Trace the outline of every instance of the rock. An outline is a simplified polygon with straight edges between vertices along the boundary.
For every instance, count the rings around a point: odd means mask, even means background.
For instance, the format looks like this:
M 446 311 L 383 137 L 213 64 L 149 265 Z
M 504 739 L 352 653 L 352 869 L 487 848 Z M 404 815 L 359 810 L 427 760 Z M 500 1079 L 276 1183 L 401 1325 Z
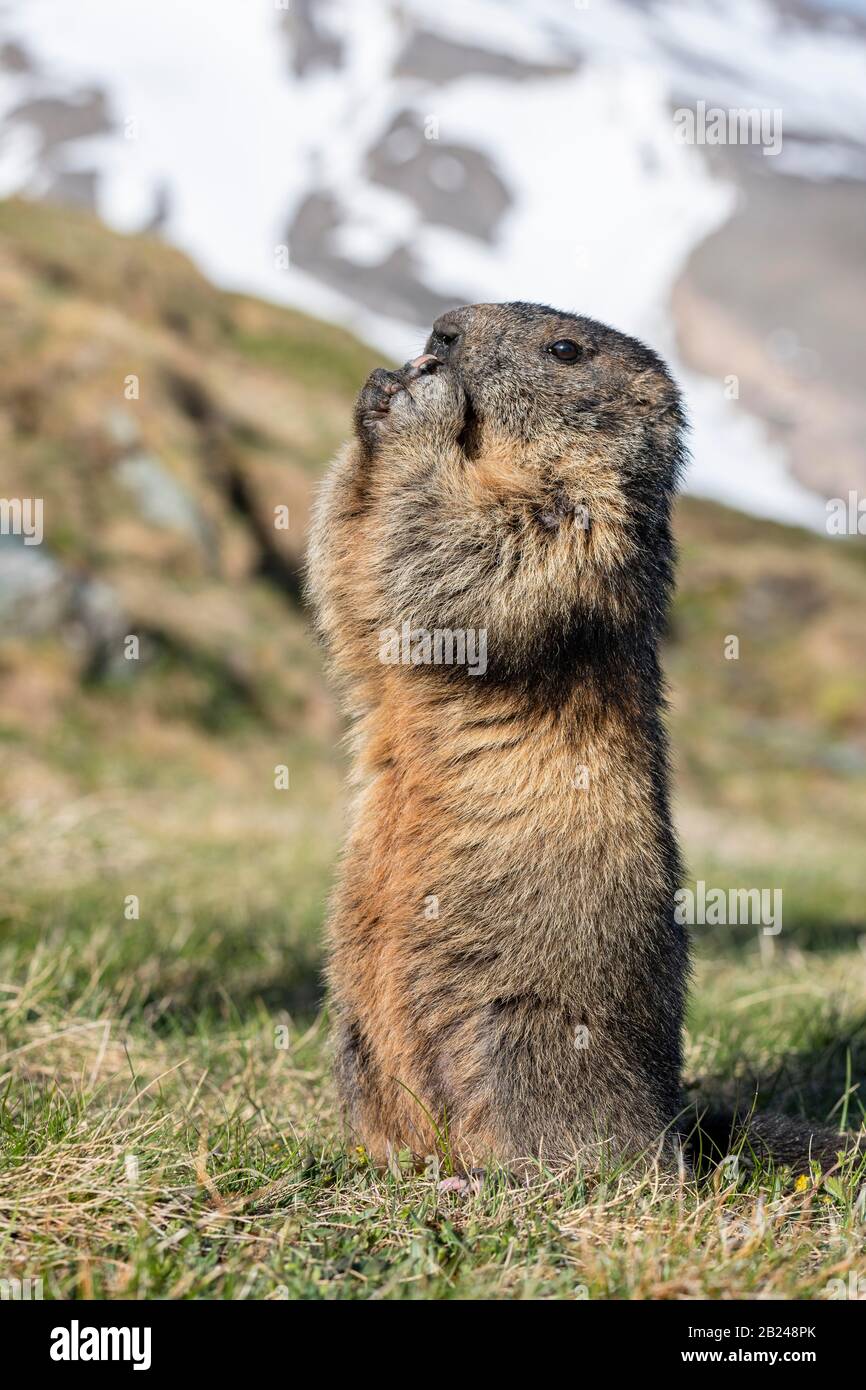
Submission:
M 19 536 L 0 535 L 0 621 L 4 634 L 19 636 L 39 636 L 57 629 L 65 615 L 69 599 L 68 582 L 61 565 L 41 547 L 27 546 Z
M 127 630 L 127 620 L 116 592 L 104 582 L 73 574 L 42 547 L 28 547 L 16 536 L 0 536 L 0 625 L 4 636 L 32 638 L 55 635 L 79 654 L 86 675 L 97 676 L 125 673 L 127 664 L 123 659 L 122 642 Z
M 123 459 L 116 465 L 115 472 L 120 482 L 136 498 L 143 518 L 153 525 L 179 531 L 192 537 L 205 548 L 210 542 L 209 528 L 196 503 L 183 487 L 153 455 L 141 452 Z
M 129 449 L 138 444 L 140 436 L 138 422 L 131 411 L 113 405 L 108 411 L 105 417 L 105 426 L 108 434 L 114 443 L 124 449 Z

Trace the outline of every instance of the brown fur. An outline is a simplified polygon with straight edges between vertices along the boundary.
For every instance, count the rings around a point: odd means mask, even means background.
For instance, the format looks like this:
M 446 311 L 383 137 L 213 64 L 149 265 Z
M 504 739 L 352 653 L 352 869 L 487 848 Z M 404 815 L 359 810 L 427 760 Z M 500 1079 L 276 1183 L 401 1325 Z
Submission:
M 600 1145 L 623 1157 L 649 1153 L 676 1160 L 687 941 L 672 912 L 681 869 L 669 815 L 658 645 L 672 580 L 670 507 L 682 458 L 682 418 L 677 391 L 661 361 L 642 345 L 594 322 L 535 305 L 477 305 L 444 316 L 427 346 L 440 363 L 374 373 L 358 400 L 355 439 L 338 458 L 318 499 L 310 555 L 310 589 L 352 721 L 354 798 L 351 828 L 329 928 L 329 984 L 335 1013 L 338 1080 L 353 1129 L 378 1162 L 405 1145 L 421 1156 L 435 1150 L 445 1128 L 459 1162 L 598 1159 Z M 489 666 L 483 676 L 454 665 L 381 664 L 379 634 L 406 621 L 415 629 L 487 629 Z M 578 343 L 579 361 L 566 365 L 549 352 L 559 338 Z M 588 1047 L 574 1045 L 578 1028 L 588 1029 Z

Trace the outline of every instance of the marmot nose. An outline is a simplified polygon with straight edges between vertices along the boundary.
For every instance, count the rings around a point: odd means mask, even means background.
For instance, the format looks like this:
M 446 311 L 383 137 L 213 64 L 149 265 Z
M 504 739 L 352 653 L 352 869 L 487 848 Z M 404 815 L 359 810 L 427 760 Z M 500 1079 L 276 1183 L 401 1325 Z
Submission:
M 468 314 L 466 309 L 449 310 L 434 322 L 431 334 L 427 344 L 427 349 L 433 352 L 443 361 L 450 361 L 453 354 L 458 347 L 466 326 Z
M 460 315 L 453 311 L 437 318 L 432 327 L 432 335 L 447 344 L 451 343 L 461 336 L 463 329 Z

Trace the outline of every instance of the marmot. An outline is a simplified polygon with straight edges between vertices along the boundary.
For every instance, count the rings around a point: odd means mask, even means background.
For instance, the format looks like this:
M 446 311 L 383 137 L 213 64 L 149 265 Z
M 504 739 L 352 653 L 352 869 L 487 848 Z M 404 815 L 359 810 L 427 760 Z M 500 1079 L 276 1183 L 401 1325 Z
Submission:
M 353 1131 L 377 1163 L 406 1146 L 420 1157 L 446 1144 L 459 1166 L 540 1158 L 550 1164 L 648 1155 L 672 1166 L 690 1129 L 681 1087 L 681 1031 L 688 970 L 688 935 L 674 920 L 674 896 L 683 875 L 670 812 L 659 647 L 673 582 L 672 502 L 684 461 L 684 411 L 669 370 L 650 348 L 593 320 L 527 302 L 461 307 L 437 319 L 423 355 L 399 371 L 376 370 L 359 394 L 354 439 L 337 458 L 317 499 L 310 553 L 310 593 L 353 723 L 356 801 L 329 930 L 329 988 L 335 1016 L 337 1080 Z M 810 1130 L 775 1118 L 764 1128 L 752 1121 L 748 1138 L 790 1163 L 808 1154 Z M 732 1142 L 730 1117 L 713 1119 L 703 1137 L 725 1153 Z M 814 1157 L 834 1162 L 840 1137 L 825 1130 L 811 1140 Z

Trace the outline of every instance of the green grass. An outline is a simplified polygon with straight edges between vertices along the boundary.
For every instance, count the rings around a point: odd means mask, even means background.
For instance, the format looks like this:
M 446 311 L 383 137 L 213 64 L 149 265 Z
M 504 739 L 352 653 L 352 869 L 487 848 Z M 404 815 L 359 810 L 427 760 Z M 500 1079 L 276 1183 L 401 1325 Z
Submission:
M 226 990 L 221 1019 L 147 1023 L 139 1009 L 118 1010 L 109 968 L 91 988 L 76 986 L 62 957 L 40 950 L 20 986 L 5 989 L 1 1015 L 10 1052 L 0 1120 L 4 1161 L 0 1184 L 0 1267 L 5 1277 L 42 1277 L 46 1297 L 211 1298 L 611 1298 L 826 1297 L 829 1280 L 863 1268 L 863 1206 L 851 1177 L 824 1184 L 763 1172 L 734 1181 L 720 1174 L 701 1185 L 618 1171 L 601 1178 L 537 1173 L 521 1185 L 490 1171 L 478 1193 L 441 1193 L 435 1171 L 378 1173 L 341 1135 L 330 1087 L 322 1018 L 305 1027 L 261 1006 L 234 1008 Z M 770 1012 L 742 1010 L 747 970 L 712 962 L 700 974 L 716 981 L 715 1004 L 700 1046 L 722 1065 L 736 1064 L 731 1044 L 775 1058 L 788 1042 L 814 1040 L 814 1026 L 800 1011 L 775 1005 Z M 824 1002 L 845 997 L 841 961 L 808 972 L 795 966 L 785 973 L 791 1000 L 808 981 Z M 731 1015 L 739 1026 L 723 1057 L 711 1040 Z M 276 1047 L 275 1028 L 288 1026 L 289 1048 Z

